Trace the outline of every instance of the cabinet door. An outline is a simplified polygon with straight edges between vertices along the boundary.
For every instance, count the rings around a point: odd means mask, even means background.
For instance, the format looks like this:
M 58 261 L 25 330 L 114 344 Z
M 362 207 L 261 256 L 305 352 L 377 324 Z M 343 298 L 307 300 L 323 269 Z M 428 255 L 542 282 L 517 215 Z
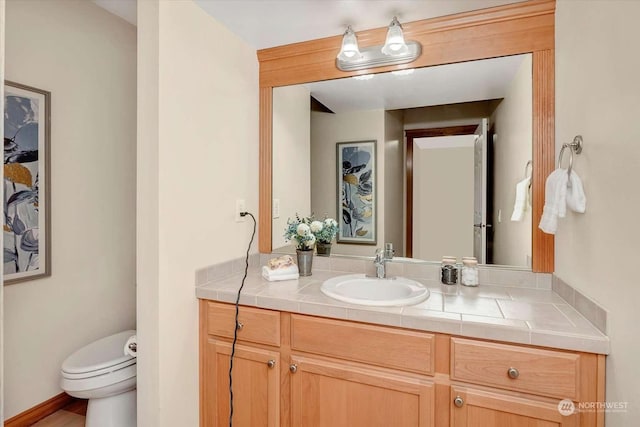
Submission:
M 323 360 L 292 355 L 292 363 L 290 367 L 292 392 L 291 397 L 292 425 L 308 427 L 327 426 L 371 427 L 375 426 L 430 427 L 434 424 L 433 405 L 434 387 L 432 382 L 407 373 L 382 371 L 364 366 Z
M 233 363 L 232 383 L 233 387 L 233 402 L 234 406 L 233 423 L 234 427 L 277 427 L 279 423 L 279 372 L 280 362 L 279 353 L 272 351 L 241 345 L 236 345 Z M 205 377 L 205 386 L 202 413 L 204 426 L 228 426 L 230 409 L 229 376 L 231 345 L 225 342 L 209 339 L 207 343 L 207 359 Z
M 476 389 L 458 386 L 451 386 L 451 426 L 458 427 L 578 427 L 578 414 L 563 416 L 558 409 L 559 401 L 531 399 L 499 392 L 495 393 Z

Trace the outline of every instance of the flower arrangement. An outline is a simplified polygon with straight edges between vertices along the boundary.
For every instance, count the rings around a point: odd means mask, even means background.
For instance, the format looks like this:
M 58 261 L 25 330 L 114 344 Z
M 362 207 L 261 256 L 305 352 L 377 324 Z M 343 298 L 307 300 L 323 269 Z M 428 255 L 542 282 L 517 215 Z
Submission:
M 313 216 L 309 217 L 300 217 L 297 213 L 294 219 L 288 218 L 287 225 L 284 236 L 287 241 L 296 241 L 296 249 L 303 250 L 312 250 L 316 242 L 316 237 L 312 232 L 312 223 L 318 221 L 313 221 Z
M 338 224 L 336 220 L 332 218 L 326 218 L 322 221 L 314 221 L 310 224 L 310 228 L 315 237 L 318 242 L 327 244 L 331 242 L 335 237 L 337 233 L 338 229 Z

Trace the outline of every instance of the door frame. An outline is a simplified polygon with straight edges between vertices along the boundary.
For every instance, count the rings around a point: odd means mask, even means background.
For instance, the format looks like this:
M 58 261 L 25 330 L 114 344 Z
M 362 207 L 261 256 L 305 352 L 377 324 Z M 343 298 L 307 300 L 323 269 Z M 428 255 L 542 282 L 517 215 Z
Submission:
M 415 138 L 467 135 L 474 135 L 479 124 L 473 124 L 471 125 L 465 125 L 445 127 L 413 129 L 409 129 L 405 130 L 405 139 L 406 143 L 405 156 L 405 230 L 406 234 L 405 239 L 405 257 L 412 257 L 413 239 L 413 177 L 414 173 L 413 160 L 413 143 Z

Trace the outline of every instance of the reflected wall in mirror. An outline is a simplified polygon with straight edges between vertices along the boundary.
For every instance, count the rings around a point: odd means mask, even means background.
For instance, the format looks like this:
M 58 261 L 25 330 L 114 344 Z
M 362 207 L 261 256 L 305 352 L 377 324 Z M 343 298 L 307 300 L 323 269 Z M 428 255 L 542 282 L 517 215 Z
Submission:
M 484 263 L 527 267 L 531 266 L 531 209 L 514 216 L 516 185 L 532 169 L 524 170 L 532 157 L 532 60 L 530 54 L 497 58 L 421 68 L 411 73 L 381 73 L 366 79 L 347 78 L 274 88 L 272 133 L 273 159 L 273 198 L 274 202 L 272 244 L 273 252 L 293 252 L 293 246 L 284 240 L 283 233 L 288 218 L 313 212 L 317 218 L 340 216 L 342 208 L 336 205 L 336 146 L 337 142 L 371 140 L 377 141 L 377 245 L 393 242 L 397 256 L 411 256 L 426 260 L 438 260 L 444 255 L 475 256 Z M 332 254 L 373 256 L 372 247 L 334 243 Z

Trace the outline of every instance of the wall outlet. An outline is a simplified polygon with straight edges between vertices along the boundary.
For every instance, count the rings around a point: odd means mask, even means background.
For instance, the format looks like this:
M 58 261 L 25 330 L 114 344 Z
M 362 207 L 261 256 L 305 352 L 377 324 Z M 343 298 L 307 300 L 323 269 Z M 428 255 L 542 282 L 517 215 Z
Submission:
M 244 199 L 238 199 L 236 200 L 235 211 L 235 221 L 238 222 L 243 222 L 246 220 L 246 216 L 244 217 L 240 216 L 241 211 L 242 212 L 246 212 L 246 204 Z
M 273 199 L 272 211 L 272 215 L 273 219 L 276 219 L 280 217 L 280 200 L 278 199 Z

